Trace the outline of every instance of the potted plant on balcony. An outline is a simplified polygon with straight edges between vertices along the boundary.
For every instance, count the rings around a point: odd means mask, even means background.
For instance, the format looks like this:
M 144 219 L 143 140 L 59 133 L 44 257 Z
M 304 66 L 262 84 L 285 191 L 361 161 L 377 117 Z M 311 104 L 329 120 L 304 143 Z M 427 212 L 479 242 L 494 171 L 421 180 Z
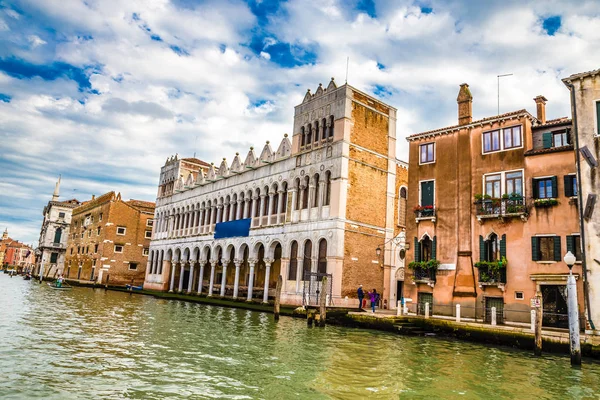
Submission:
M 433 216 L 433 209 L 434 209 L 433 205 L 426 205 L 424 206 L 418 205 L 413 208 L 414 212 L 417 217 L 426 217 Z
M 535 199 L 534 202 L 534 206 L 537 208 L 545 208 L 554 206 L 559 204 L 559 200 L 552 198 L 548 198 L 550 199 Z

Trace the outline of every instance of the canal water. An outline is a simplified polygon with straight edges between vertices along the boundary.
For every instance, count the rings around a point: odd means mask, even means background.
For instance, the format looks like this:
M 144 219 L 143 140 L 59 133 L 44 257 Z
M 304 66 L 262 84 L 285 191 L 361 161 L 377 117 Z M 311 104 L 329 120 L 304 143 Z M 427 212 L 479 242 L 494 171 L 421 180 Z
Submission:
M 61 291 L 0 273 L 0 399 L 121 399 L 227 398 L 232 399 L 341 399 L 448 398 L 471 399 L 531 398 L 546 399 L 556 398 L 589 399 L 600 398 L 600 364 L 585 359 L 582 369 L 571 369 L 568 357 L 548 355 L 537 358 L 526 352 L 435 338 L 406 337 L 372 331 L 329 326 L 323 329 L 306 327 L 305 321 L 283 317 L 277 325 L 269 314 L 157 299 L 151 297 L 84 288 Z

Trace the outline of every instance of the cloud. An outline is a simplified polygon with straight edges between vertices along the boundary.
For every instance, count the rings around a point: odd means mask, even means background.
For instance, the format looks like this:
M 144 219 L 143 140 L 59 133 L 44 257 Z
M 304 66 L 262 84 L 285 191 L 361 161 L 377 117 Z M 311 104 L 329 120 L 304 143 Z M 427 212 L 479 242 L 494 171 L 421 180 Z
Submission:
M 244 156 L 251 145 L 260 150 L 267 140 L 276 148 L 285 133 L 292 134 L 293 114 L 308 87 L 313 91 L 334 76 L 338 84 L 343 83 L 349 56 L 348 83 L 397 107 L 397 156 L 407 160 L 406 135 L 456 123 L 456 96 L 460 82 L 469 82 L 474 98 L 475 118 L 497 113 L 497 74 L 514 73 L 501 82 L 501 112 L 524 108 L 534 111 L 533 97 L 541 93 L 548 98 L 548 117 L 569 115 L 569 97 L 560 77 L 600 67 L 600 4 L 596 1 L 500 1 L 478 2 L 463 0 L 433 1 L 393 0 L 288 0 L 172 0 L 146 1 L 20 0 L 19 8 L 4 6 L 0 11 L 0 124 L 2 192 L 10 195 L 0 196 L 0 226 L 8 226 L 12 236 L 28 242 L 37 240 L 43 206 L 50 199 L 56 178 L 62 173 L 62 198 L 87 198 L 113 190 L 122 192 L 124 197 L 154 200 L 159 170 L 168 156 L 177 153 L 217 162 L 238 152 Z

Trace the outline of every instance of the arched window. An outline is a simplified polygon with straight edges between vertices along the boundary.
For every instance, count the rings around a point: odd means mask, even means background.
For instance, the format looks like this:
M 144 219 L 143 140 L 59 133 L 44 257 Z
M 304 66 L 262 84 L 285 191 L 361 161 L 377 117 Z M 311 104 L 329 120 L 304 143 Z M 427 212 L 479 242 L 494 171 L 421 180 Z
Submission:
M 324 205 L 330 205 L 331 191 L 331 174 L 328 170 L 325 174 L 325 194 Z
M 406 223 L 407 201 L 407 190 L 404 186 L 400 189 L 400 193 L 398 205 L 398 224 L 402 227 L 406 227 Z
M 290 256 L 289 268 L 288 275 L 288 280 L 296 280 L 297 278 L 298 253 L 298 243 L 294 240 L 291 245 Z
M 325 140 L 327 137 L 327 125 L 326 120 L 324 117 L 321 122 L 321 129 L 322 131 L 321 136 L 321 140 Z
M 268 187 L 265 187 L 264 190 L 265 196 L 264 196 L 262 205 L 263 207 L 263 216 L 265 216 L 269 215 L 269 207 L 270 199 Z
M 331 116 L 329 118 L 329 127 L 328 136 L 329 138 L 333 138 L 334 134 L 334 118 L 335 117 Z
M 62 229 L 60 227 L 56 229 L 54 237 L 54 242 L 52 243 L 61 243 Z
M 309 200 L 309 180 L 308 175 L 305 179 L 303 191 L 303 202 L 302 207 L 303 209 L 307 209 L 308 208 Z
M 277 215 L 279 202 L 279 200 L 278 187 L 276 183 L 273 188 L 273 200 L 270 209 L 270 215 Z
M 326 274 L 327 272 L 327 241 L 324 239 L 319 240 L 318 272 L 322 274 Z
M 420 245 L 420 261 L 428 261 L 432 259 L 432 250 L 433 244 L 431 239 L 427 236 L 426 236 L 421 240 Z
M 307 129 L 307 134 L 306 145 L 311 144 L 312 140 L 312 124 L 308 124 Z
M 282 212 L 285 213 L 287 212 L 287 193 L 288 187 L 287 182 L 284 182 L 282 185 L 283 194 L 282 197 L 282 203 L 283 201 L 282 208 Z
M 295 183 L 296 189 L 296 203 L 294 204 L 294 208 L 295 210 L 299 210 L 301 206 L 300 201 L 300 189 L 301 191 L 300 183 L 300 179 L 296 179 Z
M 315 126 L 314 130 L 315 130 L 314 138 L 314 142 L 317 143 L 319 140 L 320 134 L 319 120 L 315 121 Z
M 314 179 L 313 177 L 314 186 L 315 184 L 314 197 L 312 207 L 318 207 L 319 205 L 319 194 L 320 196 L 319 187 L 320 187 L 319 182 L 319 174 L 315 174 Z
M 305 128 L 303 125 L 301 128 L 301 134 L 300 132 L 301 140 L 301 147 L 304 147 L 306 143 Z
M 304 247 L 303 258 L 303 280 L 305 281 L 309 280 L 309 275 L 307 274 L 311 272 L 312 248 L 312 243 L 309 239 L 305 243 Z
M 498 237 L 494 232 L 489 237 L 484 243 L 484 248 L 485 252 L 484 255 L 485 261 L 498 261 L 500 258 L 500 249 Z

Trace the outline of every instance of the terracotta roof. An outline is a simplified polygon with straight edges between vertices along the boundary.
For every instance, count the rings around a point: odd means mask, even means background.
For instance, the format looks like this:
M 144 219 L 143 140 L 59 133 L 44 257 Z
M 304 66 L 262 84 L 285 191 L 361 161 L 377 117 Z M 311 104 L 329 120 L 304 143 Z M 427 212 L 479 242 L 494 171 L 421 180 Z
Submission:
M 439 133 L 443 133 L 448 131 L 452 131 L 474 126 L 486 122 L 488 122 L 525 113 L 531 117 L 531 118 L 536 119 L 525 109 L 519 110 L 502 114 L 496 116 L 488 117 L 474 121 L 468 124 L 451 126 L 437 129 L 414 134 L 407 137 L 407 140 L 409 140 L 417 138 L 431 134 Z
M 132 199 L 126 202 L 126 203 L 133 207 L 137 209 L 151 209 L 153 210 L 156 206 L 154 202 L 150 202 Z
M 573 145 L 568 145 L 564 146 L 548 148 L 536 149 L 529 150 L 524 153 L 524 156 L 536 155 L 543 154 L 559 152 L 567 151 L 571 151 L 574 149 Z
M 197 158 L 193 158 L 183 158 L 182 161 L 186 161 L 194 163 L 208 167 L 210 166 L 210 164 Z
M 75 215 L 93 208 L 98 205 L 106 203 L 114 199 L 116 195 L 114 191 L 109 192 L 104 194 L 100 196 L 95 198 L 95 199 L 82 202 L 79 206 L 74 209 L 73 214 Z
M 532 129 L 535 129 L 544 127 L 560 125 L 565 124 L 571 124 L 572 122 L 571 118 L 565 117 L 562 117 L 554 119 L 550 120 L 547 120 L 544 124 L 540 124 L 532 126 Z
M 595 70 L 573 74 L 568 77 L 562 79 L 563 82 L 567 83 L 575 79 L 583 78 L 589 76 L 600 75 L 600 69 Z

